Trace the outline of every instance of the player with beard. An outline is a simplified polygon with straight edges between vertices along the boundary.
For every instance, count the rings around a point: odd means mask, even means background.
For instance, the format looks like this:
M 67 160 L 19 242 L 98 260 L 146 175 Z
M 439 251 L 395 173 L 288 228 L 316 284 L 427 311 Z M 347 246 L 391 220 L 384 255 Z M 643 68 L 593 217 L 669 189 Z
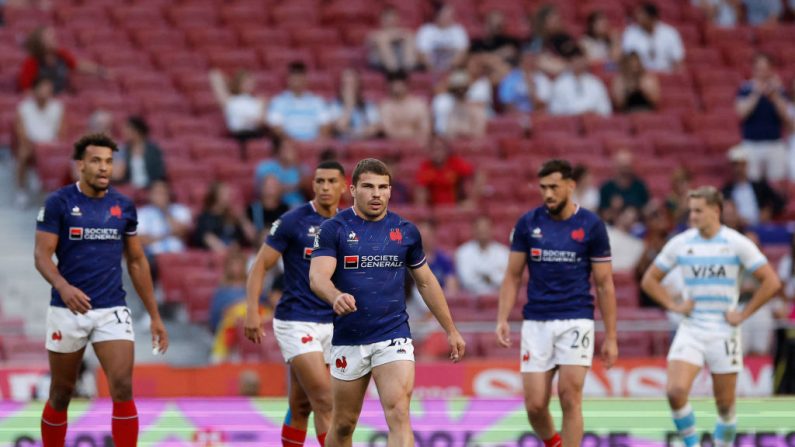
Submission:
M 371 375 L 375 382 L 389 428 L 388 445 L 396 447 L 414 446 L 414 441 L 409 415 L 409 407 L 414 381 L 414 352 L 406 310 L 406 271 L 411 274 L 424 301 L 447 334 L 453 362 L 459 361 L 464 356 L 465 344 L 454 324 L 442 290 L 426 261 L 419 232 L 414 224 L 387 210 L 391 189 L 391 174 L 383 162 L 373 159 L 364 159 L 358 163 L 353 173 L 351 191 L 354 198 L 354 206 L 324 222 L 316 239 L 309 274 L 312 290 L 331 305 L 335 313 L 331 368 L 333 405 L 332 420 L 326 445 L 332 447 L 350 447 Z
M 499 344 L 504 347 L 511 346 L 508 318 L 514 305 L 526 265 L 530 274 L 522 328 L 520 360 L 526 408 L 531 426 L 547 447 L 580 446 L 583 437 L 582 394 L 586 374 L 592 362 L 594 346 L 594 299 L 590 292 L 590 279 L 592 274 L 606 333 L 605 340 L 601 347 L 601 356 L 606 368 L 610 368 L 617 358 L 616 307 L 611 262 L 611 252 L 605 225 L 596 215 L 573 202 L 571 198 L 576 185 L 572 178 L 572 167 L 566 160 L 550 160 L 541 167 L 538 174 L 544 205 L 527 213 L 519 219 L 511 235 L 511 251 L 505 277 L 500 290 L 496 333 Z M 549 409 L 553 378 L 558 371 L 558 391 L 563 417 L 561 433 L 557 433 Z
M 75 145 L 74 157 L 80 174 L 79 182 L 62 188 L 51 195 L 38 215 L 35 242 L 35 267 L 52 286 L 51 301 L 47 317 L 47 347 L 51 374 L 51 386 L 41 421 L 43 447 L 64 447 L 67 428 L 67 409 L 74 391 L 86 344 L 90 341 L 108 380 L 113 403 L 112 424 L 112 438 L 117 447 L 137 446 L 138 428 L 137 410 L 132 397 L 132 374 L 134 359 L 134 336 L 130 310 L 126 306 L 122 280 L 121 259 L 125 257 L 132 282 L 151 318 L 151 331 L 153 348 L 163 354 L 168 346 L 168 335 L 157 309 L 149 266 L 140 241 L 136 235 L 137 219 L 133 202 L 110 187 L 113 153 L 118 149 L 114 141 L 101 133 L 83 136 Z M 58 257 L 57 267 L 52 259 L 53 253 Z
M 273 324 L 275 335 L 290 372 L 289 407 L 282 429 L 282 447 L 304 446 L 309 415 L 314 411 L 314 424 L 319 443 L 323 446 L 331 417 L 331 390 L 328 370 L 334 314 L 330 305 L 313 294 L 309 286 L 309 266 L 315 237 L 322 223 L 337 214 L 339 203 L 346 186 L 344 169 L 338 161 L 324 161 L 317 166 L 313 182 L 314 198 L 311 202 L 287 212 L 274 222 L 266 242 L 260 250 L 250 271 L 247 283 L 247 312 L 244 330 L 247 338 L 259 344 L 263 335 L 259 310 L 259 301 L 266 272 L 276 266 L 280 257 L 284 260 L 285 291 L 276 308 Z

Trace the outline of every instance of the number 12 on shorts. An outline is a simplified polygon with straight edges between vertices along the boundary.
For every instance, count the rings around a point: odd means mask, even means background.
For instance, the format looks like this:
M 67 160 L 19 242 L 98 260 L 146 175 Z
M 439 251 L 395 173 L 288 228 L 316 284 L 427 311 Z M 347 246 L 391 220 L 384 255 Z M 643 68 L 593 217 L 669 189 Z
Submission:
M 734 356 L 738 355 L 738 350 L 739 344 L 737 338 L 730 338 L 732 339 L 725 340 L 724 343 L 726 356 Z

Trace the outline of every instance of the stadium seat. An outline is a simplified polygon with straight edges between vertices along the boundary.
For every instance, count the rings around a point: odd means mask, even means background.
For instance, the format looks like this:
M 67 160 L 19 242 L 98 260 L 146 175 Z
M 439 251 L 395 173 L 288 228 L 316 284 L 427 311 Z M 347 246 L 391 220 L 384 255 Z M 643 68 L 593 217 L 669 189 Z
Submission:
M 572 136 L 579 134 L 581 125 L 580 124 L 580 117 L 576 116 L 559 116 L 539 114 L 533 114 L 531 117 L 531 128 L 533 133 L 548 132 L 552 131 L 557 132 L 567 133 Z
M 233 28 L 242 26 L 251 27 L 263 27 L 267 24 L 268 18 L 267 9 L 261 4 L 249 3 L 251 4 L 223 3 L 221 7 L 219 15 L 222 21 L 228 26 Z
M 290 35 L 287 30 L 278 28 L 264 28 L 261 26 L 241 26 L 237 28 L 237 35 L 242 45 L 252 48 L 269 47 L 288 47 L 290 44 Z
M 206 52 L 211 67 L 231 72 L 242 69 L 249 70 L 254 70 L 259 68 L 260 64 L 256 52 L 252 49 L 240 49 L 234 50 L 226 48 L 217 48 Z
M 635 113 L 630 116 L 630 120 L 635 133 L 642 134 L 657 131 L 682 132 L 683 128 L 681 120 L 676 115 L 656 113 Z
M 194 49 L 200 49 L 207 46 L 226 47 L 230 49 L 236 47 L 237 43 L 237 37 L 233 31 L 225 28 L 216 28 L 200 26 L 185 29 L 187 40 Z
M 631 126 L 629 119 L 625 116 L 617 115 L 606 117 L 598 115 L 585 115 L 582 121 L 584 130 L 587 136 L 591 136 L 605 132 L 615 132 L 628 134 L 630 132 Z

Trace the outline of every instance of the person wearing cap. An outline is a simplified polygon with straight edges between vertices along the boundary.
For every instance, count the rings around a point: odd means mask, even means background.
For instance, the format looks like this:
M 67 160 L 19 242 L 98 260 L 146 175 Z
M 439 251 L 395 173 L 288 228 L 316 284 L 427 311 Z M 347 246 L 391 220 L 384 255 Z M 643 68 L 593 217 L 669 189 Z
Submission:
M 742 146 L 736 146 L 728 151 L 728 158 L 731 164 L 732 179 L 724 185 L 722 191 L 725 198 L 735 203 L 738 212 L 745 225 L 752 225 L 770 221 L 772 217 L 779 215 L 784 210 L 785 200 L 763 179 L 753 181 L 748 178 L 748 162 L 747 149 Z
M 447 84 L 447 91 L 439 94 L 434 97 L 432 104 L 435 134 L 449 138 L 458 138 L 479 137 L 485 134 L 487 118 L 486 106 L 482 103 L 470 101 L 467 97 L 470 82 L 470 78 L 467 72 L 463 70 L 457 70 L 450 74 Z

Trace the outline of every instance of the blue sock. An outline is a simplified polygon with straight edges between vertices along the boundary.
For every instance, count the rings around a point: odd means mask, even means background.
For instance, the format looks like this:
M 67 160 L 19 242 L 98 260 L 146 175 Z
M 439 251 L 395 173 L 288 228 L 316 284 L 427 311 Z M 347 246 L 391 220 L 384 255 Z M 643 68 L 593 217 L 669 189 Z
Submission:
M 691 405 L 687 404 L 686 406 L 678 410 L 673 410 L 672 413 L 673 420 L 680 436 L 683 440 L 686 447 L 692 447 L 699 446 L 698 436 L 696 432 L 695 421 L 695 417 Z
M 720 417 L 719 418 L 716 424 L 713 436 L 713 442 L 715 447 L 731 447 L 734 443 L 736 432 L 736 418 L 734 417 L 727 420 Z

